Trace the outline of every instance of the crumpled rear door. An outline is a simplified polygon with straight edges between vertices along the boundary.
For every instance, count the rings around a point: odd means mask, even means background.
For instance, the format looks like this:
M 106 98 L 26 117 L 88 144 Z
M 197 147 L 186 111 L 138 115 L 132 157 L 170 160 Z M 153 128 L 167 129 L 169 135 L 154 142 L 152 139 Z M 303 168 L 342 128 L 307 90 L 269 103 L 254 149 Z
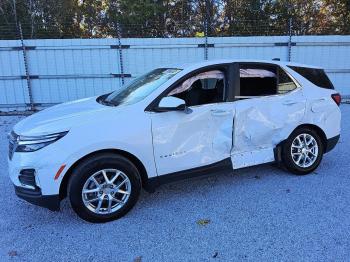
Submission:
M 241 100 L 236 102 L 236 111 L 234 123 L 233 148 L 231 152 L 231 158 L 234 169 L 270 162 L 274 161 L 274 148 L 282 141 L 287 138 L 290 134 L 302 121 L 305 114 L 305 109 L 306 101 L 303 95 L 301 88 L 283 95 L 275 95 Z

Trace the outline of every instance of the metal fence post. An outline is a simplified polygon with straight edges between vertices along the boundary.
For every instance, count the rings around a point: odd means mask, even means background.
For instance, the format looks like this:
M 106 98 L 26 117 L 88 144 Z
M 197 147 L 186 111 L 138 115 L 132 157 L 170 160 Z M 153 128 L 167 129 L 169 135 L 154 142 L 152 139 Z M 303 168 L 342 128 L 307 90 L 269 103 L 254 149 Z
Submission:
M 20 39 L 21 43 L 21 47 L 23 56 L 23 60 L 25 69 L 25 74 L 28 92 L 30 106 L 30 110 L 33 111 L 35 111 L 35 107 L 33 99 L 31 82 L 30 78 L 29 69 L 27 52 L 26 47 L 24 43 L 23 33 L 21 23 L 19 23 L 18 26 Z
M 204 35 L 205 39 L 204 48 L 204 59 L 207 60 L 208 60 L 208 0 L 206 0 L 206 13 L 204 23 Z
M 288 41 L 288 62 L 292 61 L 291 60 L 292 43 L 292 18 L 289 18 L 288 27 L 289 40 Z
M 125 82 L 124 75 L 123 54 L 122 50 L 121 37 L 121 31 L 119 23 L 117 21 L 116 25 L 117 33 L 118 45 L 119 57 L 120 67 L 120 71 L 122 83 L 123 86 Z
M 205 19 L 205 24 L 204 22 L 205 27 L 204 30 L 205 28 L 204 32 L 205 36 L 204 51 L 204 59 L 207 60 L 208 60 L 208 26 L 207 19 Z

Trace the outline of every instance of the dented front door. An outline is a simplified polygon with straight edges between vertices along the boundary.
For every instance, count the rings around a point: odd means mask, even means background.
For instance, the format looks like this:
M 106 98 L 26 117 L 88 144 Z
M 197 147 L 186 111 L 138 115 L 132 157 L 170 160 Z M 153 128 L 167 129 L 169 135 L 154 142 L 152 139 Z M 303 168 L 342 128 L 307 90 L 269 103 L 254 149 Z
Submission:
M 156 113 L 151 113 L 152 125 L 152 131 L 154 151 L 154 156 L 158 175 L 162 175 L 205 166 L 230 158 L 232 146 L 232 138 L 234 107 L 234 103 L 224 103 L 210 104 L 190 107 L 191 113 L 186 113 L 181 111 Z
M 290 134 L 302 121 L 305 111 L 305 107 L 306 101 L 303 95 L 302 89 L 299 88 L 291 92 L 281 95 L 276 95 L 239 100 L 235 104 L 236 112 L 234 120 L 234 131 L 233 146 L 231 158 L 234 169 L 275 161 L 274 152 L 274 148 L 282 141 L 287 138 Z

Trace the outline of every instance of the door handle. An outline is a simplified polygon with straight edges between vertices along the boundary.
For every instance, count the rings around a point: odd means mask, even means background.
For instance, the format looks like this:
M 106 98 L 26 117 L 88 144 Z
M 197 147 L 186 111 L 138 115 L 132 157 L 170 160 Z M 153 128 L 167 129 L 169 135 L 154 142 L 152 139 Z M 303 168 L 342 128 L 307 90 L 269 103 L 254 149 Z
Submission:
M 211 114 L 214 116 L 226 116 L 232 113 L 229 111 L 217 109 L 213 109 L 215 110 L 211 110 Z
M 291 105 L 299 103 L 299 101 L 289 100 L 287 100 L 283 102 L 283 105 Z

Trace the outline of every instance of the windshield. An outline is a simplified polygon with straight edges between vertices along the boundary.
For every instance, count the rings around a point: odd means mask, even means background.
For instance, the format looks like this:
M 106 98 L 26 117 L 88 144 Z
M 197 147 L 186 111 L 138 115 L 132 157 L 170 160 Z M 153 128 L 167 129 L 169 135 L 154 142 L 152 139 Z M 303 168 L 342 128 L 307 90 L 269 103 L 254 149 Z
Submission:
M 114 106 L 121 105 L 126 105 L 133 104 L 142 100 L 168 80 L 181 71 L 181 69 L 171 68 L 159 68 L 137 78 L 129 83 L 124 87 L 121 90 L 115 91 L 105 97 L 101 102 L 105 104 Z

